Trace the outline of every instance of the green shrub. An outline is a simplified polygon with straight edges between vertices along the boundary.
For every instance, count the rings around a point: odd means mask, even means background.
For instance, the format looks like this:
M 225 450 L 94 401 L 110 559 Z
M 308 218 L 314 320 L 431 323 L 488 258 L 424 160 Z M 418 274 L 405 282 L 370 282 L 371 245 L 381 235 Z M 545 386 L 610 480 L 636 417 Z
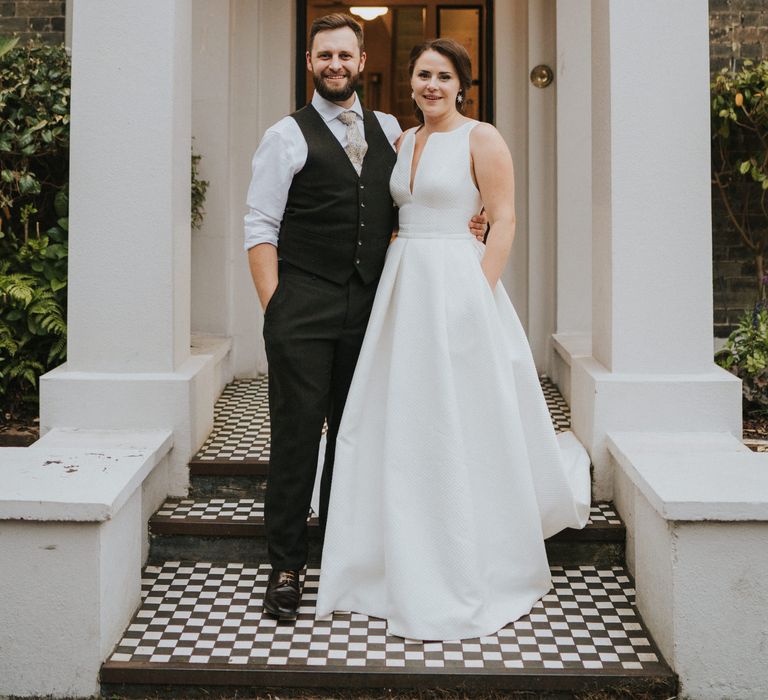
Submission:
M 35 416 L 37 409 L 37 379 L 40 374 L 63 362 L 66 351 L 66 322 L 68 176 L 70 60 L 63 47 L 33 44 L 17 47 L 15 40 L 0 40 L 0 410 L 0 420 Z
M 40 374 L 63 362 L 66 357 L 66 324 L 65 320 L 67 277 L 70 61 L 64 47 L 32 43 L 17 47 L 17 39 L 0 37 L 0 421 L 33 417 L 38 411 L 37 380 Z M 201 156 L 192 152 L 191 157 L 191 221 L 193 228 L 201 227 L 208 182 L 200 179 L 198 169 Z
M 723 348 L 715 356 L 716 362 L 742 379 L 743 393 L 745 399 L 749 402 L 757 405 L 763 409 L 768 409 L 768 310 L 763 302 L 759 302 L 752 311 L 744 314 L 740 320 L 737 328 L 732 332 Z

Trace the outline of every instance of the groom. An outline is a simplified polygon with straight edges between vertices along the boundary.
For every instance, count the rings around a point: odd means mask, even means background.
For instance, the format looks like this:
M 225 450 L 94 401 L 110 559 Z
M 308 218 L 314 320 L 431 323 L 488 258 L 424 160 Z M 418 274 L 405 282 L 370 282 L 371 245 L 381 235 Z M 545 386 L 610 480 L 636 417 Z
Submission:
M 394 145 L 402 132 L 394 116 L 363 109 L 355 92 L 365 61 L 362 26 L 348 14 L 332 14 L 316 19 L 311 26 L 306 62 L 316 89 L 310 104 L 268 128 L 253 158 L 253 175 L 247 198 L 249 212 L 245 218 L 245 241 L 251 273 L 264 313 L 264 337 L 269 369 L 269 402 L 271 425 L 271 451 L 265 503 L 265 522 L 271 571 L 264 600 L 264 611 L 281 619 L 295 619 L 300 601 L 299 573 L 307 561 L 307 522 L 323 423 L 327 419 L 328 431 L 320 495 L 320 528 L 325 527 L 337 432 L 395 220 L 388 184 L 396 158 Z M 484 232 L 484 219 L 478 219 L 472 233 Z

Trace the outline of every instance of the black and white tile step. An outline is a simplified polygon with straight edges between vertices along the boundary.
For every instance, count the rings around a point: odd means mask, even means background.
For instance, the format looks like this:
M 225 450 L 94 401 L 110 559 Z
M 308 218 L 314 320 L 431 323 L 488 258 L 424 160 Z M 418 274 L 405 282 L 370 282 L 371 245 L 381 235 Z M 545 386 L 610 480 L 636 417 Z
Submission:
M 227 473 L 236 474 L 263 474 L 263 470 L 247 468 L 267 466 L 269 459 L 269 437 L 268 384 L 266 374 L 254 379 L 239 380 L 227 385 L 214 408 L 214 427 L 209 437 L 190 463 L 191 473 L 207 474 L 211 467 L 228 466 Z M 570 409 L 555 385 L 545 375 L 540 380 L 555 428 L 558 432 L 570 428 Z
M 146 567 L 142 582 L 142 604 L 113 653 L 102 667 L 101 680 L 107 686 L 120 683 L 332 687 L 447 687 L 472 684 L 539 690 L 577 690 L 614 681 L 674 691 L 674 678 L 635 611 L 633 583 L 623 567 L 597 568 L 592 566 L 552 567 L 553 590 L 535 605 L 531 613 L 489 637 L 451 642 L 418 642 L 388 635 L 385 621 L 358 614 L 342 614 L 316 619 L 314 613 L 319 571 L 311 568 L 304 573 L 304 592 L 299 617 L 295 622 L 278 622 L 262 612 L 262 599 L 269 571 L 267 566 L 250 567 L 240 564 L 166 562 L 161 566 Z
M 243 534 L 258 534 L 264 523 L 264 502 L 251 498 L 231 499 L 213 498 L 211 499 L 169 499 L 160 507 L 151 520 L 152 529 L 156 532 L 169 529 L 178 524 L 189 528 L 188 533 L 211 534 L 217 532 L 216 527 L 224 524 L 228 526 L 241 525 Z M 590 517 L 587 527 L 598 527 L 608 530 L 623 530 L 623 524 L 611 503 L 598 503 L 591 506 Z M 309 520 L 311 526 L 317 526 L 317 519 L 313 514 Z
M 150 520 L 150 563 L 159 563 L 169 559 L 204 561 L 209 559 L 237 561 L 254 564 L 267 560 L 268 554 L 264 521 L 263 501 L 252 498 L 227 499 L 214 498 L 210 499 L 167 500 Z M 564 530 L 548 540 L 546 544 L 550 564 L 595 564 L 606 566 L 624 563 L 625 527 L 610 503 L 597 503 L 592 506 L 590 520 L 583 530 Z M 320 565 L 321 547 L 319 524 L 315 515 L 309 517 L 309 565 Z

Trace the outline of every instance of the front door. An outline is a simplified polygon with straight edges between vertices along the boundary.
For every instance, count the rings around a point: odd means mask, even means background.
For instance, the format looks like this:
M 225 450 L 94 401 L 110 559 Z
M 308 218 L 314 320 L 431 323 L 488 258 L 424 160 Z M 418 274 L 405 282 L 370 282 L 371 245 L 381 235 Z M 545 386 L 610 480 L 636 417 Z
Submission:
M 297 66 L 306 48 L 310 26 L 317 17 L 334 12 L 352 14 L 363 26 L 365 33 L 365 49 L 368 57 L 359 92 L 366 107 L 395 115 L 404 129 L 416 125 L 410 93 L 407 69 L 411 48 L 432 37 L 450 37 L 462 44 L 469 52 L 473 68 L 473 85 L 467 96 L 467 115 L 476 119 L 492 122 L 492 66 L 489 59 L 487 36 L 492 35 L 492 13 L 491 0 L 394 0 L 385 5 L 376 6 L 369 2 L 340 2 L 325 0 L 298 0 Z M 299 69 L 297 73 L 297 107 L 310 101 L 312 93 L 312 81 L 306 72 Z

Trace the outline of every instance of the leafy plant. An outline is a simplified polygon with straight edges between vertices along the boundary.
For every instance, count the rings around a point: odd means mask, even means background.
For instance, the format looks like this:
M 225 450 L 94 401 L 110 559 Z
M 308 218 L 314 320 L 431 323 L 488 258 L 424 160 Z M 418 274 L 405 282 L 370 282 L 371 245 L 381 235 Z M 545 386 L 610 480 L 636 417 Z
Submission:
M 759 302 L 752 311 L 743 315 L 736 329 L 732 332 L 723 348 L 716 354 L 715 359 L 718 364 L 742 379 L 743 393 L 745 400 L 768 409 L 768 310 L 764 302 Z
M 196 154 L 193 148 L 191 158 L 191 225 L 193 229 L 200 229 L 202 225 L 205 212 L 204 205 L 209 182 L 200 179 L 199 172 L 199 163 L 202 158 L 201 154 Z
M 37 379 L 40 374 L 64 360 L 66 351 L 66 325 L 65 321 L 67 270 L 69 106 L 70 86 L 70 63 L 64 48 L 34 44 L 18 46 L 16 40 L 0 40 L 0 409 L 0 420 L 35 415 L 37 408 Z
M 37 380 L 40 374 L 62 362 L 66 356 L 66 324 L 65 320 L 67 275 L 70 59 L 63 47 L 31 43 L 19 47 L 17 38 L 0 37 L 0 421 L 34 416 L 37 411 Z M 201 227 L 208 182 L 199 178 L 200 154 L 191 153 L 191 221 L 194 228 Z
M 765 95 L 768 90 L 768 60 L 755 64 L 747 59 L 739 71 L 722 70 L 711 83 L 713 148 L 713 180 L 728 216 L 746 247 L 751 251 L 755 264 L 756 298 L 765 300 L 765 258 L 768 247 L 768 207 L 765 202 L 768 191 L 768 102 Z

